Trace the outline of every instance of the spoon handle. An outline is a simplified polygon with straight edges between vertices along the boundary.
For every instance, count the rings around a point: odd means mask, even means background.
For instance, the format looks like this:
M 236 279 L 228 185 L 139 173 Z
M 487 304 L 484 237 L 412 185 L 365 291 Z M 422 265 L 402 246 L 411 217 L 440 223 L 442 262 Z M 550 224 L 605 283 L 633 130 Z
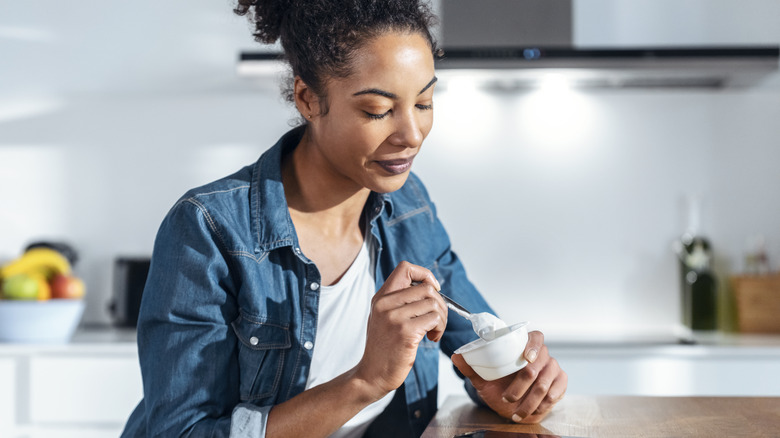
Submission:
M 473 314 L 466 309 L 466 308 L 459 304 L 443 293 L 439 292 L 441 296 L 444 300 L 448 307 L 449 308 L 459 315 L 465 318 L 470 320 Z
M 464 307 L 440 291 L 439 293 L 445 302 L 448 308 L 454 311 L 454 312 L 468 320 L 471 320 L 473 314 Z M 421 283 L 413 280 L 412 285 L 415 286 Z

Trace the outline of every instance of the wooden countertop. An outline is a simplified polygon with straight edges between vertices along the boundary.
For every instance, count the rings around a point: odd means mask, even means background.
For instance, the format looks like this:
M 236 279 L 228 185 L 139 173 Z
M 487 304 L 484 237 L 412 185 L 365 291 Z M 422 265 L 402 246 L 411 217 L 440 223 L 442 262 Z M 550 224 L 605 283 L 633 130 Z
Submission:
M 477 407 L 469 398 L 460 396 L 448 398 L 424 432 L 422 438 L 451 438 L 455 435 L 482 429 L 555 435 L 563 435 L 583 437 L 771 437 L 780 437 L 780 397 L 647 397 L 625 396 L 587 396 L 567 395 L 542 423 L 534 425 L 520 425 L 504 419 L 487 409 Z

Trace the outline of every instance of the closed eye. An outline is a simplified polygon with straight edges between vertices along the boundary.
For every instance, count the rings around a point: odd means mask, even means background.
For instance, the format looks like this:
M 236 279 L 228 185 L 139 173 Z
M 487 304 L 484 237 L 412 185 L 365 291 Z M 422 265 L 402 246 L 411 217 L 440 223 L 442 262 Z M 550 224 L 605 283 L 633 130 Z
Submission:
M 368 118 L 376 120 L 380 120 L 384 118 L 391 113 L 392 110 L 389 110 L 384 113 L 373 113 L 366 111 L 364 111 Z
M 367 117 L 373 120 L 379 120 L 383 119 L 387 116 L 392 113 L 392 109 L 391 109 L 383 113 L 374 113 L 367 111 L 363 111 Z M 431 104 L 416 104 L 415 107 L 420 110 L 431 110 L 434 106 Z

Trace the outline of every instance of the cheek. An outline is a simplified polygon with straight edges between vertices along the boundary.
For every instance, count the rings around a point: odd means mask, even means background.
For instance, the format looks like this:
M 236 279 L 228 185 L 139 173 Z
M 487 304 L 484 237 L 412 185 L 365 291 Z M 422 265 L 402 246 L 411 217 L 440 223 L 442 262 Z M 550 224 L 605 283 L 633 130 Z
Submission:
M 340 137 L 342 140 L 337 143 L 339 150 L 339 154 L 344 163 L 350 163 L 364 167 L 376 150 L 381 142 L 376 134 L 368 129 L 356 129 L 354 128 L 345 130 Z
M 346 133 L 346 137 L 352 146 L 354 153 L 362 155 L 370 155 L 377 151 L 393 132 L 389 124 L 383 123 L 367 123 L 357 128 L 353 127 L 350 131 Z
M 431 130 L 433 125 L 433 115 L 432 110 L 429 115 L 426 115 L 423 119 L 421 123 L 421 129 L 424 138 L 427 137 Z

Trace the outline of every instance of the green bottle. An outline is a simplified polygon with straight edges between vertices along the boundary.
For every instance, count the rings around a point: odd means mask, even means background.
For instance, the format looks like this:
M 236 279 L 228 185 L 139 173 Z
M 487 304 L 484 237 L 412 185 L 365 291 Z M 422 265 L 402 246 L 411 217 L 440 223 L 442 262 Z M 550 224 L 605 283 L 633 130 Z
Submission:
M 717 280 L 712 268 L 713 252 L 709 240 L 700 232 L 701 200 L 696 195 L 686 198 L 688 221 L 687 231 L 674 246 L 679 260 L 682 319 L 684 325 L 692 330 L 703 331 L 717 330 L 717 317 L 718 289 Z
M 684 324 L 694 330 L 708 331 L 717 329 L 717 281 L 712 269 L 712 254 L 711 245 L 705 237 L 686 235 L 681 240 L 681 251 L 680 256 L 683 320 Z

